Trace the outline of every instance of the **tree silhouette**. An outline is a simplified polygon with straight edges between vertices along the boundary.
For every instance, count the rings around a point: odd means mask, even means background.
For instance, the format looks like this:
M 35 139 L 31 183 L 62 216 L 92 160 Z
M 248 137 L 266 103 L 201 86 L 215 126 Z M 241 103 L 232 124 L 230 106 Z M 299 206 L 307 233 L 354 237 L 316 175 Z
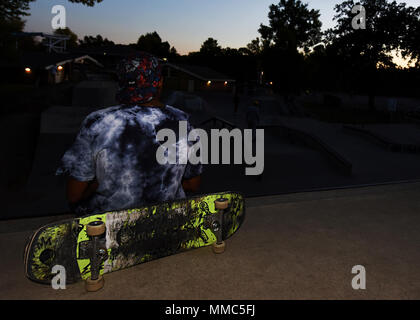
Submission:
M 322 24 L 319 19 L 320 15 L 318 10 L 309 9 L 307 4 L 302 3 L 300 0 L 282 0 L 276 5 L 274 4 L 270 6 L 268 15 L 269 21 L 269 25 L 261 24 L 259 30 L 261 37 L 254 40 L 248 45 L 248 49 L 259 57 L 259 64 L 264 72 L 264 77 L 268 80 L 273 81 L 275 89 L 282 92 L 287 100 L 289 94 L 300 91 L 302 85 L 303 69 L 303 59 L 302 52 L 308 52 L 310 47 L 316 44 L 321 40 L 322 36 L 321 28 Z
M 222 48 L 219 46 L 218 41 L 212 38 L 208 38 L 207 40 L 203 42 L 200 49 L 200 53 L 207 56 L 220 56 L 222 52 Z
M 136 46 L 138 50 L 145 51 L 149 53 L 153 54 L 161 58 L 167 58 L 171 53 L 171 49 L 170 45 L 166 40 L 164 43 L 158 33 L 155 31 L 151 33 L 146 33 L 145 35 L 141 35 L 138 40 Z
M 100 3 L 104 0 L 69 0 L 69 2 L 75 3 L 79 3 L 89 6 L 93 7 L 96 3 Z
M 335 6 L 337 24 L 334 29 L 328 30 L 326 38 L 331 46 L 335 49 L 336 53 L 351 64 L 353 68 L 359 72 L 361 80 L 365 82 L 369 92 L 369 105 L 373 110 L 375 107 L 375 96 L 377 80 L 377 71 L 378 67 L 395 67 L 391 53 L 392 50 L 400 50 L 405 49 L 406 55 L 410 51 L 407 36 L 409 28 L 414 19 L 415 9 L 411 7 L 406 7 L 405 3 L 388 2 L 387 0 L 364 0 L 358 1 L 364 8 L 367 14 L 366 29 L 353 29 L 352 22 L 355 16 L 351 9 L 357 4 L 354 0 L 349 0 Z
M 268 16 L 269 22 L 268 26 L 261 24 L 259 30 L 262 40 L 268 42 L 269 45 L 284 49 L 291 51 L 295 51 L 299 48 L 306 50 L 321 40 L 321 28 L 322 24 L 319 19 L 320 17 L 319 10 L 308 9 L 307 5 L 298 0 L 281 0 L 277 5 L 271 4 Z
M 13 20 L 20 19 L 20 17 L 30 15 L 26 12 L 29 10 L 29 3 L 34 1 L 36 0 L 2 0 L 0 3 L 0 20 Z
M 97 47 L 112 46 L 116 44 L 114 42 L 102 37 L 101 35 L 97 35 L 96 37 L 90 36 L 86 36 L 82 39 L 84 40 L 79 40 L 79 46 L 84 47 Z
M 416 8 L 407 8 L 408 13 L 409 11 L 408 18 L 409 20 L 407 28 L 403 34 L 403 44 L 401 49 L 403 57 L 407 58 L 416 63 L 417 68 L 420 68 L 420 6 Z
M 78 46 L 77 39 L 78 41 L 78 37 L 70 28 L 66 27 L 67 28 L 61 28 L 54 30 L 54 34 L 59 35 L 63 35 L 71 37 L 69 38 L 71 39 L 67 40 L 67 48 L 75 48 Z

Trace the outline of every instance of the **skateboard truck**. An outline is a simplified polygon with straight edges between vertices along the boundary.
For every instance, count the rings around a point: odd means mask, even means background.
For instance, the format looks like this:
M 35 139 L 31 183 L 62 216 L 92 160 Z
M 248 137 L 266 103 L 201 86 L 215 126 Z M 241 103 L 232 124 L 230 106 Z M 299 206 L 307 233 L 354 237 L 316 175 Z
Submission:
M 212 230 L 216 237 L 216 243 L 213 244 L 213 252 L 218 254 L 224 252 L 225 248 L 225 243 L 223 240 L 223 218 L 225 211 L 228 207 L 229 203 L 228 199 L 224 198 L 218 198 L 215 202 L 215 208 L 217 212 L 207 217 L 207 224 L 208 228 Z
M 88 292 L 94 292 L 100 290 L 104 285 L 104 279 L 102 275 L 100 275 L 100 267 L 102 263 L 107 256 L 107 252 L 106 248 L 105 241 L 99 238 L 105 233 L 106 228 L 104 223 L 101 221 L 96 221 L 89 223 L 86 227 L 86 231 L 91 240 L 86 242 L 82 243 L 79 249 L 79 256 L 89 258 L 91 267 L 91 275 L 87 280 L 86 278 L 85 287 Z

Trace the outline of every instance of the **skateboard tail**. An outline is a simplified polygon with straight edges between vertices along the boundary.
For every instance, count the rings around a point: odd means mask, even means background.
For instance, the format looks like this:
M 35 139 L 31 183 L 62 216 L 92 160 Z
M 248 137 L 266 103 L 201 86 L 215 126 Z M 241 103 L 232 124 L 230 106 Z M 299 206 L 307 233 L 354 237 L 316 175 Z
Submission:
M 78 226 L 77 221 L 70 220 L 59 224 L 54 224 L 46 226 L 37 230 L 28 241 L 24 251 L 24 263 L 25 273 L 28 278 L 36 282 L 49 284 L 54 275 L 51 270 L 58 265 L 65 267 L 66 272 L 66 277 L 68 284 L 79 280 L 77 275 L 75 262 L 75 236 Z

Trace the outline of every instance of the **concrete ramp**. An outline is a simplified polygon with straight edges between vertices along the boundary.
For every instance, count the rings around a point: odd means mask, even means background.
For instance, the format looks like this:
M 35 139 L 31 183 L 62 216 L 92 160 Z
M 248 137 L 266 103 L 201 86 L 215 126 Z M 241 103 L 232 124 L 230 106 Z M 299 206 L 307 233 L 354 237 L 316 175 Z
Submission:
M 56 215 L 68 211 L 67 203 L 65 197 L 65 178 L 54 175 L 57 169 L 60 161 L 65 152 L 72 144 L 79 130 L 83 119 L 90 113 L 96 110 L 96 108 L 54 106 L 44 111 L 41 116 L 40 125 L 40 133 L 38 139 L 31 171 L 23 193 L 20 195 L 21 199 L 16 199 L 9 204 L 7 212 L 1 214 L 1 219 L 10 218 Z
M 362 126 L 346 125 L 343 127 L 345 131 L 351 134 L 358 135 L 372 142 L 382 146 L 388 151 L 408 153 L 420 153 L 420 130 L 413 125 L 405 124 L 385 124 L 387 125 L 378 124 L 376 125 L 366 125 Z
M 99 109 L 98 108 L 90 107 L 79 107 L 57 106 L 53 106 L 44 111 L 41 116 L 41 121 L 40 134 L 75 134 L 79 131 L 81 123 L 87 115 Z
M 72 104 L 73 106 L 84 107 L 106 107 L 110 106 L 117 105 L 116 96 L 118 86 L 116 82 L 112 81 L 83 81 L 74 87 L 73 91 Z

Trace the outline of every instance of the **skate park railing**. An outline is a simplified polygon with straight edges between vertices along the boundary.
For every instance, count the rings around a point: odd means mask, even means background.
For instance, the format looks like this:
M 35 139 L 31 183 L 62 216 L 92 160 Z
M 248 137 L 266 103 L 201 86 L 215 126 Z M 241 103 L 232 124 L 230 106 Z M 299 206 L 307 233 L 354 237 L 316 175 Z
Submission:
M 301 144 L 312 148 L 319 151 L 327 157 L 335 167 L 341 171 L 345 175 L 351 176 L 352 172 L 353 166 L 351 162 L 345 158 L 329 145 L 323 141 L 318 137 L 314 134 L 284 125 L 276 125 L 274 126 L 266 126 L 260 127 L 264 129 L 275 128 L 279 130 L 283 136 L 289 139 L 293 142 L 296 142 Z
M 375 143 L 380 145 L 385 148 L 389 151 L 395 152 L 410 153 L 420 153 L 420 145 L 410 144 L 402 144 L 394 141 L 377 133 L 372 132 L 372 131 L 365 128 L 356 126 L 348 125 L 344 125 L 343 130 L 348 133 L 358 135 L 368 139 Z

